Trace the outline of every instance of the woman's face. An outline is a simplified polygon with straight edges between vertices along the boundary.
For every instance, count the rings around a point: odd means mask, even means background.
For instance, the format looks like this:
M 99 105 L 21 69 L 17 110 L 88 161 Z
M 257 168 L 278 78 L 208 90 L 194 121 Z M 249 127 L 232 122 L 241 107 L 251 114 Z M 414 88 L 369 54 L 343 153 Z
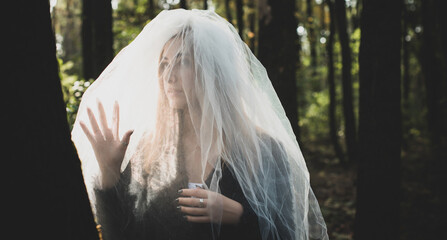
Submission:
M 190 94 L 194 85 L 195 72 L 194 71 L 194 60 L 191 54 L 182 43 L 182 39 L 169 40 L 165 45 L 164 50 L 160 58 L 159 67 L 159 76 L 163 86 L 163 90 L 168 100 L 170 107 L 176 109 L 187 109 L 187 100 L 186 95 L 191 96 Z

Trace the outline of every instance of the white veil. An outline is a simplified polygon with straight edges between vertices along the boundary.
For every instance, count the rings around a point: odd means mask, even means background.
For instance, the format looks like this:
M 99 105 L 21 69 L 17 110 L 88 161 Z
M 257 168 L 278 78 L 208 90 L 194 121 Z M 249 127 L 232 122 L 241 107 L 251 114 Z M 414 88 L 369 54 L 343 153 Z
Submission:
M 144 211 L 151 203 L 152 198 L 175 178 L 185 168 L 178 168 L 181 156 L 187 154 L 177 141 L 182 133 L 182 122 L 191 121 L 200 151 L 202 183 L 207 179 L 207 166 L 211 166 L 211 180 L 207 188 L 212 191 L 219 192 L 219 182 L 222 176 L 222 166 L 227 165 L 239 183 L 246 198 L 257 216 L 263 239 L 328 239 L 326 228 L 318 203 L 311 189 L 308 171 L 303 157 L 283 108 L 272 86 L 265 69 L 240 38 L 234 27 L 212 11 L 178 9 L 162 12 L 147 25 L 131 44 L 124 48 L 84 94 L 72 133 L 72 137 L 81 160 L 85 181 L 93 207 L 95 203 L 93 191 L 99 170 L 91 145 L 78 123 L 82 120 L 88 123 L 87 106 L 95 112 L 97 99 L 102 102 L 108 118 L 112 119 L 112 110 L 115 101 L 119 103 L 120 115 L 120 136 L 130 129 L 134 129 L 122 166 L 122 171 L 132 162 L 132 178 L 129 192 L 137 197 L 134 212 Z M 171 109 L 162 80 L 172 74 L 181 79 L 188 112 Z M 162 54 L 173 49 L 175 59 L 163 63 Z M 132 186 L 142 184 L 147 188 L 144 193 Z M 193 70 L 192 75 L 182 71 L 185 67 Z

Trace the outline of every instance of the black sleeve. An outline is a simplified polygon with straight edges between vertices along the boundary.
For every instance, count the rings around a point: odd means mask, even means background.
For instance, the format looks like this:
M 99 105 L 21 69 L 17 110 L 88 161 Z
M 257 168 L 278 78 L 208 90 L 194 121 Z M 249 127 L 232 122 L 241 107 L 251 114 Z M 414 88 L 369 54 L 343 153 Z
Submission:
M 95 204 L 97 221 L 101 226 L 103 237 L 104 240 L 113 240 L 117 239 L 121 240 L 125 239 L 129 239 L 130 228 L 134 226 L 133 219 L 132 208 L 134 199 L 130 195 L 128 189 L 131 176 L 131 168 L 129 163 L 124 172 L 121 173 L 120 179 L 114 187 L 107 189 L 95 189 L 96 205 Z
M 269 164 L 274 173 L 271 173 L 272 178 L 271 180 L 275 182 L 275 191 L 276 196 L 280 196 L 281 201 L 278 204 L 278 212 L 272 213 L 272 219 L 275 223 L 276 229 L 279 236 L 267 235 L 267 239 L 294 239 L 294 229 L 290 229 L 289 226 L 296 226 L 293 223 L 294 219 L 293 210 L 293 196 L 290 178 L 290 169 L 285 150 L 282 144 L 271 137 L 263 136 L 263 146 L 262 153 L 263 157 L 270 159 L 273 158 L 273 161 L 268 161 L 264 164 Z M 235 233 L 231 239 L 248 239 L 252 240 L 257 239 L 262 239 L 261 234 L 262 230 L 259 225 L 259 219 L 255 211 L 243 193 L 240 185 L 236 178 L 235 178 L 231 168 L 229 168 L 234 181 L 232 191 L 226 191 L 233 193 L 226 196 L 240 203 L 244 209 L 238 225 L 230 227 L 228 226 L 223 226 L 228 230 Z M 222 193 L 227 185 L 228 181 L 223 181 L 225 174 L 224 170 L 221 187 Z M 283 223 L 289 223 L 286 225 Z
M 294 221 L 293 206 L 293 196 L 291 183 L 290 178 L 290 167 L 289 163 L 285 154 L 287 154 L 282 144 L 276 140 L 272 140 L 272 154 L 275 160 L 276 168 L 277 172 L 275 174 L 276 187 L 277 191 L 277 196 L 281 196 L 281 203 L 279 203 L 281 211 L 277 212 L 273 219 L 279 235 L 279 239 L 294 239 L 294 235 L 295 229 L 290 229 L 289 226 L 295 227 Z M 287 227 L 282 223 L 289 223 Z
M 222 224 L 221 228 L 220 239 L 242 240 L 256 240 L 261 239 L 259 226 L 258 222 L 258 218 L 242 191 L 241 187 L 232 170 L 230 166 L 224 165 L 222 173 L 222 179 L 220 182 L 220 186 L 222 194 L 231 199 L 241 204 L 243 208 L 243 212 L 237 225 L 232 225 Z
M 290 177 L 290 165 L 288 159 L 287 153 L 282 143 L 269 136 L 265 135 L 261 137 L 262 142 L 261 147 L 261 153 L 265 161 L 263 162 L 265 169 L 269 169 L 269 180 L 273 183 L 269 190 L 271 195 L 272 199 L 276 199 L 277 205 L 275 210 L 271 212 L 271 218 L 274 222 L 276 229 L 278 235 L 272 235 L 272 232 L 267 233 L 267 239 L 294 239 L 295 232 L 294 215 L 294 208 L 293 203 L 294 199 L 293 194 Z
M 251 239 L 255 240 L 256 239 L 261 239 L 261 232 L 259 227 L 258 218 L 258 217 L 254 211 L 245 197 L 242 197 L 240 202 L 243 207 L 243 213 L 241 216 L 239 224 L 236 227 L 238 231 L 241 235 L 241 239 L 247 239 L 247 240 Z

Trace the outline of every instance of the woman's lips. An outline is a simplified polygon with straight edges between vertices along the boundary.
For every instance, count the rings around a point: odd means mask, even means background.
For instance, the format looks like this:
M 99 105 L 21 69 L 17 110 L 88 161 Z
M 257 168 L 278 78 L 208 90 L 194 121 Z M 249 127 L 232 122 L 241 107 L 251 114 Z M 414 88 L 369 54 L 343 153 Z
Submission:
M 183 93 L 183 91 L 182 90 L 168 89 L 167 93 L 173 95 L 177 95 Z

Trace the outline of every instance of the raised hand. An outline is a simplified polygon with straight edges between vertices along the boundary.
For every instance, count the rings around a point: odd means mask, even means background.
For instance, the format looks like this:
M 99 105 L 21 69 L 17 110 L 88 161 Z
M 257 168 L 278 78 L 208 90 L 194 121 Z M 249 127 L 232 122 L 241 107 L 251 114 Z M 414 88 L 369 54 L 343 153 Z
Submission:
M 101 102 L 98 99 L 99 126 L 95 116 L 90 108 L 87 108 L 87 113 L 90 121 L 91 131 L 83 121 L 80 121 L 80 125 L 90 142 L 93 148 L 101 173 L 101 188 L 109 188 L 114 186 L 119 179 L 120 173 L 120 168 L 131 136 L 134 130 L 129 130 L 123 135 L 122 139 L 119 139 L 119 106 L 117 102 L 115 102 L 113 110 L 112 124 L 111 129 L 108 125 L 104 108 Z

